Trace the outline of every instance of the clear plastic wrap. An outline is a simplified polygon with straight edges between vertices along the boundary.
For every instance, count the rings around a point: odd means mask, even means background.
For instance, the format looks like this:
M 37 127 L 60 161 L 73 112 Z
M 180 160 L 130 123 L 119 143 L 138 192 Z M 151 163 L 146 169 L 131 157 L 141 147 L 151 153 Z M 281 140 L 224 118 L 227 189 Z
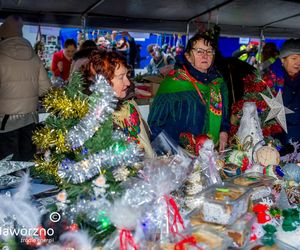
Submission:
M 201 225 L 193 227 L 192 231 L 192 235 L 196 240 L 197 243 L 201 243 L 206 245 L 210 248 L 208 249 L 220 250 L 224 250 L 228 248 L 228 247 L 232 245 L 232 240 L 225 233 L 218 231 L 214 229 L 208 225 Z
M 189 154 L 182 148 L 164 131 L 163 131 L 155 138 L 151 144 L 152 147 L 158 156 L 167 155 L 182 155 L 184 152 L 185 156 Z
M 230 182 L 234 184 L 252 188 L 251 196 L 251 200 L 257 200 L 267 196 L 271 195 L 272 191 L 271 186 L 272 188 L 274 181 L 275 183 L 275 178 L 271 177 L 272 176 L 267 176 L 257 172 L 249 172 L 232 178 L 227 181 Z
M 251 229 L 253 224 L 255 220 L 255 215 L 251 213 L 247 213 L 244 215 L 233 224 L 225 227 L 225 231 L 229 237 L 233 240 L 234 247 L 242 248 L 242 249 L 249 243 L 251 234 Z
M 194 211 L 191 215 L 199 215 L 203 221 L 224 225 L 230 225 L 234 223 L 238 218 L 245 214 L 248 208 L 248 203 L 251 190 L 250 188 L 244 187 L 229 183 L 222 183 L 210 186 L 199 195 L 201 199 L 200 208 Z
M 116 250 L 139 249 L 139 244 L 141 236 L 140 235 L 139 225 L 140 225 L 139 221 L 141 213 L 140 209 L 136 207 L 134 208 L 127 203 L 123 198 L 115 201 L 113 205 L 108 212 L 109 217 L 111 221 L 117 229 L 111 236 L 110 238 L 103 248 L 105 250 Z
M 176 155 L 174 156 L 168 156 L 160 157 L 150 160 L 144 162 L 144 169 L 139 172 L 140 179 L 136 179 L 133 181 L 128 181 L 123 198 L 133 207 L 137 207 L 142 210 L 142 219 L 141 223 L 144 239 L 143 246 L 150 246 L 154 249 L 168 243 L 175 244 L 189 237 L 184 237 L 185 231 L 184 221 L 180 213 L 180 210 L 175 200 L 171 195 L 172 191 L 176 190 L 183 185 L 182 184 L 185 179 L 190 168 L 191 159 L 188 157 Z
M 206 140 L 203 145 L 199 152 L 199 156 L 193 161 L 191 173 L 188 176 L 185 182 L 183 189 L 185 194 L 183 198 L 186 209 L 190 211 L 199 207 L 201 200 L 199 193 L 204 189 L 208 187 L 213 184 L 222 183 L 217 167 L 217 155 L 214 151 L 214 146 L 212 140 Z
M 214 184 L 221 183 L 222 181 L 217 168 L 217 155 L 214 151 L 214 145 L 212 140 L 206 140 L 203 145 L 199 152 L 199 156 L 198 157 L 194 163 L 194 167 L 195 166 L 199 165 L 200 169 L 201 172 L 204 178 L 203 179 L 203 184 L 206 188 L 207 187 Z
M 148 207 L 145 207 L 144 220 L 143 224 L 144 228 L 145 239 L 152 242 L 157 241 L 164 243 L 174 242 L 179 241 L 178 234 L 181 230 L 185 229 L 183 220 L 180 214 L 179 209 L 174 199 L 169 194 L 181 185 L 176 180 L 176 176 L 174 172 L 164 166 L 158 166 L 151 169 L 144 169 L 148 177 L 147 181 L 151 190 L 152 194 L 154 194 L 154 199 L 152 203 L 150 203 Z
M 251 231 L 252 226 L 255 220 L 255 218 L 254 214 L 250 213 L 246 213 L 241 217 L 233 224 L 228 226 L 216 224 L 208 223 L 202 220 L 201 216 L 197 215 L 191 216 L 191 224 L 194 226 L 200 226 L 212 228 L 218 232 L 222 232 L 229 236 L 232 239 L 233 247 L 243 249 L 248 243 L 250 241 Z

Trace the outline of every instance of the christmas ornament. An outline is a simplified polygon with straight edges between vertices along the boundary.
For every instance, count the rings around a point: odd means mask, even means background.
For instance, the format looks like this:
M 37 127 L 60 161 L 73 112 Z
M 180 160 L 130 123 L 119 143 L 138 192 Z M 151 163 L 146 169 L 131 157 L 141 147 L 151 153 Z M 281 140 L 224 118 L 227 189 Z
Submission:
M 93 188 L 95 196 L 98 197 L 100 195 L 104 195 L 106 193 L 106 189 L 110 186 L 107 184 L 106 183 L 106 179 L 104 175 L 100 175 L 100 176 L 96 178 L 96 179 L 92 181 L 93 185 Z
M 298 183 L 300 182 L 300 166 L 296 164 L 292 163 L 288 163 L 283 167 L 284 179 L 286 180 L 290 180 L 294 181 Z
M 278 151 L 270 144 L 266 146 L 264 146 L 262 147 L 257 150 L 255 154 L 255 159 L 257 163 L 263 166 L 274 165 L 278 165 L 280 162 L 280 155 Z
M 285 231 L 293 231 L 297 228 L 297 224 L 298 226 L 300 221 L 299 216 L 299 211 L 296 209 L 287 209 L 282 211 L 282 215 L 284 219 L 282 225 L 282 229 Z
M 240 143 L 241 141 L 244 146 L 246 143 L 248 138 L 251 138 L 250 142 L 248 139 L 249 146 L 248 144 L 247 149 L 244 147 L 250 161 L 251 162 L 252 162 L 252 158 L 254 147 L 255 145 L 255 150 L 257 150 L 261 144 L 263 140 L 263 135 L 262 130 L 260 124 L 260 118 L 259 120 L 256 104 L 253 102 L 245 102 L 243 106 L 243 115 L 241 119 L 239 128 L 237 134 L 237 138 L 238 136 Z
M 113 175 L 116 181 L 126 181 L 130 173 L 130 171 L 124 166 L 122 166 L 113 171 Z
M 250 162 L 247 154 L 245 151 L 237 150 L 233 150 L 228 152 L 225 158 L 226 165 L 228 165 L 232 164 L 237 166 L 244 172 L 248 167 Z M 237 170 L 237 174 L 241 172 Z
M 264 224 L 269 221 L 271 220 L 271 216 L 268 214 L 267 213 L 268 209 L 269 211 L 269 207 L 267 205 L 261 204 L 257 204 L 253 206 L 253 212 L 257 214 L 257 219 L 258 223 L 263 224 Z
M 277 205 L 279 209 L 286 209 L 291 208 L 291 206 L 289 202 L 289 201 L 285 188 L 281 188 L 281 190 L 277 201 Z
M 208 135 L 201 135 L 195 136 L 191 133 L 187 132 L 182 132 L 179 137 L 180 145 L 184 148 L 190 153 L 197 156 L 199 155 L 199 151 L 203 145 L 206 140 L 210 139 Z
M 210 139 L 211 138 L 207 135 L 199 135 L 195 137 L 195 151 L 196 155 L 199 155 L 199 151 L 200 151 L 203 145 L 206 141 Z
M 275 241 L 274 240 L 274 233 L 278 230 L 276 230 L 275 226 L 274 226 L 270 224 L 266 224 L 268 225 L 264 225 L 263 228 L 265 231 L 265 233 L 261 240 L 264 245 L 270 246 L 274 245 Z
M 287 129 L 286 118 L 286 114 L 290 114 L 295 112 L 287 108 L 283 105 L 283 102 L 281 90 L 279 90 L 276 96 L 277 97 L 274 97 L 270 89 L 268 87 L 268 90 L 271 96 L 271 98 L 270 98 L 265 95 L 261 93 L 260 93 L 263 98 L 268 105 L 270 109 L 270 111 L 265 121 L 266 122 L 274 118 L 276 119 L 276 120 L 284 130 L 287 134 L 288 133 Z

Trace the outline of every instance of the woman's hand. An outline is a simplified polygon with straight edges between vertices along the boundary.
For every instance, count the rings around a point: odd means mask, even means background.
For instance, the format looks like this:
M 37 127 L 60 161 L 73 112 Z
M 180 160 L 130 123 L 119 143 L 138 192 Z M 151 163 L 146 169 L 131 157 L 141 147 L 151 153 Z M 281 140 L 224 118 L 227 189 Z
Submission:
M 228 140 L 228 133 L 226 132 L 220 132 L 219 141 L 219 152 L 220 152 L 224 151 L 226 146 L 227 146 Z

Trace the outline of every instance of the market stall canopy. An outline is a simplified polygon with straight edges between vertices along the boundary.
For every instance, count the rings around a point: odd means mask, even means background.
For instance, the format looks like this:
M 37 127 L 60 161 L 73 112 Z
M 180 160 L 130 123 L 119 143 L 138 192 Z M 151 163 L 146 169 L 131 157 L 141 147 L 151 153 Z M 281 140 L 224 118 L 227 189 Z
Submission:
M 94 0 L 0 0 L 1 18 L 9 14 L 21 14 L 24 20 L 29 23 L 49 24 L 67 27 L 68 26 L 75 26 L 80 27 L 82 24 L 82 16 L 86 17 L 86 22 L 87 27 L 121 29 L 145 31 L 158 32 L 179 32 L 183 33 L 187 31 L 187 24 L 190 23 L 189 30 L 194 31 L 201 26 L 215 23 L 220 24 L 222 35 L 253 36 L 258 36 L 263 28 L 265 37 L 300 37 L 300 0 L 294 0 L 184 0 Z

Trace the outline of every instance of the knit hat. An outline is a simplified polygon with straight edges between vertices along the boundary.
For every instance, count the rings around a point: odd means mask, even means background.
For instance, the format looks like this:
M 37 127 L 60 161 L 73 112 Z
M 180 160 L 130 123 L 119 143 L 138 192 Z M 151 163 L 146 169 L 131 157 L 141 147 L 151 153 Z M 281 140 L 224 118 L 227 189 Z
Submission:
M 283 58 L 293 54 L 300 54 L 300 39 L 288 39 L 290 40 L 286 40 L 283 44 L 280 51 L 280 58 Z
M 22 37 L 22 32 L 23 22 L 21 17 L 15 15 L 11 15 L 6 18 L 3 23 L 0 27 L 0 38 L 21 37 Z

